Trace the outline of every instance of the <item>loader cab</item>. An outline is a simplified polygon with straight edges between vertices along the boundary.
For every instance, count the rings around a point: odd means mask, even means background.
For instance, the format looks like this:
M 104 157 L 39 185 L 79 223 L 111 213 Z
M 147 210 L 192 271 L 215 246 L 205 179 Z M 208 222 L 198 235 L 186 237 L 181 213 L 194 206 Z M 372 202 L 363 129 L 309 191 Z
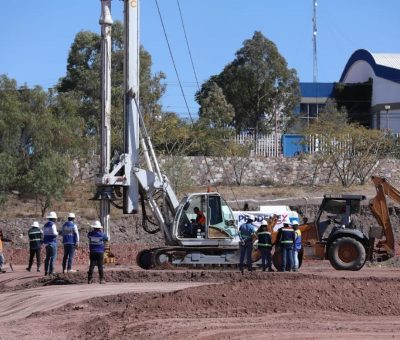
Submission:
M 315 222 L 317 234 L 320 241 L 325 241 L 329 239 L 329 237 L 339 229 L 355 229 L 357 226 L 357 216 L 360 212 L 361 202 L 367 198 L 363 195 L 324 195 L 324 198 L 318 212 L 316 221 Z
M 236 238 L 238 238 L 238 233 L 233 214 L 230 208 L 224 199 L 217 193 L 195 193 L 184 198 L 178 208 L 174 225 L 174 238 L 182 245 L 216 245 L 224 243 L 230 243 Z

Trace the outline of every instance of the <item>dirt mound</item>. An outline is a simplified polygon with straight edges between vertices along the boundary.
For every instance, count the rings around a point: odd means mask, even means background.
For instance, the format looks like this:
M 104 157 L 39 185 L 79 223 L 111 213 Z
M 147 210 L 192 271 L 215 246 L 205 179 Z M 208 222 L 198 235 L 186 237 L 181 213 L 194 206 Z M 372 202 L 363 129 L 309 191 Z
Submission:
M 86 312 L 107 311 L 105 315 L 97 317 L 90 322 L 80 326 L 77 336 L 83 338 L 98 336 L 108 339 L 120 337 L 125 339 L 132 338 L 136 336 L 156 338 L 156 334 L 150 325 L 161 324 L 161 320 L 171 319 L 178 320 L 199 320 L 203 319 L 211 321 L 238 318 L 246 318 L 255 319 L 262 316 L 281 315 L 288 313 L 299 315 L 305 312 L 310 313 L 347 313 L 360 316 L 400 316 L 400 298 L 397 279 L 367 278 L 323 278 L 310 275 L 271 274 L 262 278 L 241 279 L 236 282 L 208 285 L 171 293 L 153 294 L 123 294 L 101 298 L 94 298 L 85 303 Z M 70 313 L 77 309 L 74 304 L 61 309 L 65 312 Z M 132 327 L 136 324 L 142 327 Z
M 283 273 L 247 272 L 243 275 L 235 270 L 154 270 L 144 271 L 136 268 L 118 269 L 106 269 L 107 285 L 80 285 L 86 282 L 86 272 L 81 272 L 51 277 L 44 277 L 14 287 L 22 292 L 3 293 L 14 296 L 37 296 L 42 289 L 48 292 L 51 287 L 23 290 L 27 288 L 57 285 L 51 292 L 56 299 L 44 299 L 58 309 L 43 308 L 29 317 L 6 325 L 0 331 L 0 337 L 13 334 L 18 338 L 31 338 L 35 336 L 58 339 L 74 338 L 81 339 L 93 338 L 110 339 L 184 339 L 188 338 L 201 339 L 265 339 L 267 334 L 272 338 L 288 339 L 297 338 L 318 339 L 327 338 L 386 339 L 400 334 L 400 311 L 399 270 L 392 268 L 366 267 L 357 272 L 339 272 L 332 269 L 325 260 L 313 263 L 306 263 L 301 273 Z M 130 281 L 146 287 L 158 282 L 160 288 L 178 284 L 203 282 L 208 284 L 174 292 L 140 293 L 134 290 L 121 290 Z M 89 288 L 91 293 L 95 288 L 104 290 L 103 295 L 83 293 Z M 80 301 L 69 298 L 70 294 L 82 296 Z M 39 331 L 36 326 L 39 322 L 47 327 Z M 105 296 L 110 290 L 117 294 Z M 65 301 L 63 308 L 60 302 L 61 297 Z M 97 295 L 102 297 L 90 298 Z

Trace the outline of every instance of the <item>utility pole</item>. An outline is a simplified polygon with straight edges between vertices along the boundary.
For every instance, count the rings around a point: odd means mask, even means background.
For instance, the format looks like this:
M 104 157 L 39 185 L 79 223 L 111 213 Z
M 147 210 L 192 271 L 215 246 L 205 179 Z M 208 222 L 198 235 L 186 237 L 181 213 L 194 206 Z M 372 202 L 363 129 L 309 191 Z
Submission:
M 317 55 L 317 0 L 312 0 L 313 2 L 313 20 L 312 18 L 313 26 L 313 39 L 312 37 L 313 45 L 313 82 L 316 83 L 317 81 L 318 72 Z

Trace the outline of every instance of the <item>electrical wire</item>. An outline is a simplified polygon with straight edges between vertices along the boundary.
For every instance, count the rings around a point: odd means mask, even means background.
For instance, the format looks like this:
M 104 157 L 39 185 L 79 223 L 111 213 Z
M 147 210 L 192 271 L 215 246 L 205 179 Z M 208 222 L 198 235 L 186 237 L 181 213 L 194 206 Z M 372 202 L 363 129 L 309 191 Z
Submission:
M 161 12 L 158 2 L 158 0 L 155 0 L 155 2 L 162 27 L 164 35 L 168 48 L 170 56 L 175 72 L 179 85 L 190 119 L 192 127 L 194 126 L 194 120 L 191 113 L 186 97 L 185 93 L 184 93 L 181 80 L 177 69 L 175 60 L 173 55 L 171 46 L 168 37 Z M 218 188 L 212 174 L 211 168 L 205 156 L 204 157 L 206 166 L 209 174 L 218 193 Z
M 181 9 L 179 0 L 177 0 L 177 6 L 179 11 L 182 28 L 184 35 L 187 48 L 193 72 L 196 82 L 198 90 L 200 91 L 200 86 L 195 68 L 191 51 L 190 46 L 186 32 L 186 30 Z M 204 155 L 204 157 L 208 170 L 216 188 L 216 189 L 218 193 L 218 189 L 214 179 L 213 178 L 210 167 L 209 166 L 206 158 Z M 239 209 L 240 209 L 238 201 L 233 189 L 230 185 L 228 185 L 231 191 Z M 222 164 L 222 166 L 224 170 L 225 173 L 226 171 L 224 164 Z M 192 121 L 192 125 L 193 127 L 193 123 Z
M 198 90 L 200 90 L 199 82 L 198 79 L 194 64 L 191 51 L 188 40 L 185 27 L 181 9 L 179 0 L 177 0 L 177 4 L 180 16 L 182 28 L 183 30 L 186 43 L 191 63 L 192 68 L 196 82 Z

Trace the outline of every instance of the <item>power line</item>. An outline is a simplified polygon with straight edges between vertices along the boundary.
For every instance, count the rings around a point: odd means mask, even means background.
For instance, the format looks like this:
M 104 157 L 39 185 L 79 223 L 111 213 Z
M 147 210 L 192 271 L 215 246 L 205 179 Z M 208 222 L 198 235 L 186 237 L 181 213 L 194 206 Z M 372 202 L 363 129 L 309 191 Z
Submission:
M 177 3 L 179 11 L 181 22 L 185 38 L 186 44 L 191 62 L 192 68 L 196 81 L 198 90 L 200 90 L 199 82 L 197 76 L 192 56 L 191 51 L 188 40 L 185 27 L 181 10 L 179 0 L 177 0 Z
M 183 88 L 182 84 L 176 64 L 172 51 L 171 47 L 165 27 L 163 18 L 160 9 L 158 2 L 158 0 L 155 0 L 155 2 L 160 20 L 168 48 L 170 56 L 175 72 L 184 101 L 189 115 L 193 123 L 193 121 L 192 116 L 189 107 Z

